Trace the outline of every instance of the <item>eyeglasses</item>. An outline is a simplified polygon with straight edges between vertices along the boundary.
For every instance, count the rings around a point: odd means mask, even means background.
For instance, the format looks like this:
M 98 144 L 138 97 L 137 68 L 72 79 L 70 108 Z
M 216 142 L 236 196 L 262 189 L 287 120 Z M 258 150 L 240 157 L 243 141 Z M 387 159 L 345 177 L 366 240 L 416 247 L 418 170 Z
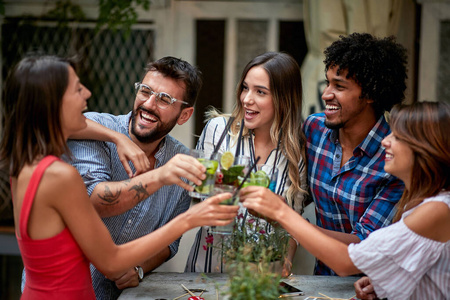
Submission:
M 162 92 L 158 93 L 154 91 L 148 86 L 139 82 L 137 82 L 133 85 L 135 85 L 135 89 L 137 98 L 141 101 L 146 101 L 150 99 L 151 95 L 155 95 L 156 103 L 157 106 L 161 109 L 166 109 L 174 103 L 178 101 L 182 103 L 182 104 L 189 105 L 189 103 L 184 101 L 178 100 L 172 97 L 168 94 L 164 92 Z

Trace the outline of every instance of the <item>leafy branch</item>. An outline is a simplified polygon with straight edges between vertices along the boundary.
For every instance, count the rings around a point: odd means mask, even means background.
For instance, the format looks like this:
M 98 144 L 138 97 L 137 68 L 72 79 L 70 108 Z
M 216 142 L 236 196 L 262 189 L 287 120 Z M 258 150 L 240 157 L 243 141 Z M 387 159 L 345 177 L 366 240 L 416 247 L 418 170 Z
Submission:
M 96 24 L 96 31 L 98 32 L 107 28 L 114 31 L 122 29 L 127 36 L 131 32 L 131 28 L 133 24 L 137 23 L 138 19 L 138 9 L 142 9 L 146 11 L 150 10 L 150 0 L 99 0 L 99 13 Z M 42 17 L 57 20 L 59 27 L 68 27 L 69 22 L 73 21 L 77 22 L 86 20 L 86 15 L 80 5 L 75 3 L 70 0 L 59 0 L 55 2 L 55 7 Z M 0 3 L 0 12 L 1 10 L 1 1 Z
M 99 15 L 96 28 L 98 30 L 105 26 L 110 29 L 114 31 L 121 27 L 125 32 L 130 32 L 131 26 L 137 22 L 138 18 L 138 14 L 136 8 L 142 7 L 146 11 L 148 11 L 150 7 L 150 0 L 133 0 L 129 1 L 119 0 L 100 0 L 99 9 Z

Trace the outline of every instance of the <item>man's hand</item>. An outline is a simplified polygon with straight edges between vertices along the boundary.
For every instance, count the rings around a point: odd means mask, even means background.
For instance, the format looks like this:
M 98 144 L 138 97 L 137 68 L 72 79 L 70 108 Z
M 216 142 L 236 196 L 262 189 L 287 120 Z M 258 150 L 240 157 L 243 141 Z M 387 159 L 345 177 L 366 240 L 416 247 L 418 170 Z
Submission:
M 354 283 L 354 284 L 356 295 L 359 299 L 364 299 L 373 300 L 378 299 L 370 280 L 369 277 L 365 276 L 363 277 L 362 277 Z
M 131 268 L 124 274 L 120 277 L 114 280 L 117 287 L 117 288 L 121 290 L 130 287 L 134 287 L 139 286 L 139 278 L 137 273 L 134 268 Z
M 164 165 L 155 170 L 159 171 L 158 177 L 160 181 L 163 185 L 171 185 L 175 184 L 181 187 L 186 190 L 190 191 L 194 190 L 192 186 L 191 186 L 180 178 L 185 178 L 190 181 L 195 183 L 197 185 L 201 185 L 203 180 L 206 178 L 206 168 L 198 160 L 191 156 L 183 154 L 177 154 Z

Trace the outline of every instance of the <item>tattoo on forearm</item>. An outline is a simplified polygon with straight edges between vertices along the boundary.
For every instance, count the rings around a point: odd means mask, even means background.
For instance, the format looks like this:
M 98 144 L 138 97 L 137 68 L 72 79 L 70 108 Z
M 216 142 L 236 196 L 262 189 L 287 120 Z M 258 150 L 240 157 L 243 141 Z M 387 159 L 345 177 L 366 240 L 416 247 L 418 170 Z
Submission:
M 139 185 L 135 185 L 130 188 L 129 191 L 133 191 L 133 189 L 136 193 L 135 197 L 133 198 L 136 198 L 138 202 L 140 202 L 145 199 L 149 197 L 151 195 L 147 192 L 146 187 L 147 186 L 143 186 L 142 183 L 137 184 Z
M 106 184 L 105 188 L 104 195 L 97 194 L 99 198 L 103 200 L 104 201 L 103 205 L 116 205 L 118 202 L 119 204 L 119 198 L 121 193 L 121 189 L 118 189 L 116 193 L 114 195 L 107 185 Z

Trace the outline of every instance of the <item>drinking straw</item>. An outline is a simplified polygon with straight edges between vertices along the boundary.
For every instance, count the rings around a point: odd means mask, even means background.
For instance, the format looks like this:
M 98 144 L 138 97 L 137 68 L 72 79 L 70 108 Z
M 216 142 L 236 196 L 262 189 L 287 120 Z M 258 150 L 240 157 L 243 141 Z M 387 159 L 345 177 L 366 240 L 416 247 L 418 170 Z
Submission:
M 282 132 L 282 128 L 280 128 L 276 150 L 275 158 L 272 170 L 271 179 L 270 179 L 271 181 L 274 180 L 275 170 L 277 162 L 279 149 L 280 145 Z
M 187 295 L 191 295 L 188 293 L 186 293 L 182 295 L 172 299 L 172 300 L 176 300 L 184 297 Z
M 235 198 L 238 192 L 239 192 L 242 187 L 244 183 L 248 178 L 252 170 L 253 170 L 260 159 L 260 156 L 258 156 L 253 164 L 249 169 L 245 175 L 242 181 L 238 187 L 235 191 L 232 197 L 233 198 Z
M 226 135 L 230 128 L 233 121 L 234 121 L 235 117 L 230 117 L 226 125 L 226 127 L 222 133 L 222 134 L 218 142 L 215 147 L 210 159 L 214 159 L 213 158 L 218 151 Z
M 191 292 L 187 287 L 182 284 L 181 285 L 185 290 L 186 291 L 192 296 L 197 296 Z
M 240 148 L 242 135 L 243 131 L 244 123 L 244 119 L 243 117 L 240 123 L 240 128 L 238 138 L 237 145 L 235 153 L 235 163 L 236 163 L 238 155 L 240 154 Z

